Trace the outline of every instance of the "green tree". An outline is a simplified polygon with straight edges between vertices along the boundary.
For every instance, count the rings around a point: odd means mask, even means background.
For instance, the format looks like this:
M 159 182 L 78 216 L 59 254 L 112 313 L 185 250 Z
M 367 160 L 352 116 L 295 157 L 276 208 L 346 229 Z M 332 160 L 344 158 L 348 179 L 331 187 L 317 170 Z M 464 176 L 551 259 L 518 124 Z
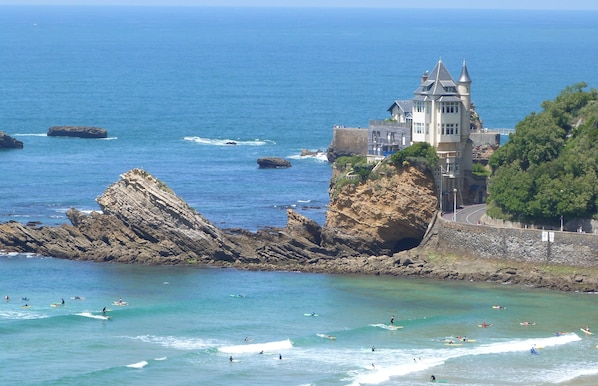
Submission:
M 515 132 L 511 134 L 508 143 L 497 150 L 489 160 L 492 171 L 489 187 L 491 214 L 500 217 L 525 221 L 555 222 L 560 216 L 589 218 L 597 217 L 598 199 L 598 145 L 598 93 L 595 89 L 585 92 L 586 83 L 580 83 L 564 89 L 554 101 L 546 101 L 542 103 L 543 111 L 531 114 L 517 124 Z

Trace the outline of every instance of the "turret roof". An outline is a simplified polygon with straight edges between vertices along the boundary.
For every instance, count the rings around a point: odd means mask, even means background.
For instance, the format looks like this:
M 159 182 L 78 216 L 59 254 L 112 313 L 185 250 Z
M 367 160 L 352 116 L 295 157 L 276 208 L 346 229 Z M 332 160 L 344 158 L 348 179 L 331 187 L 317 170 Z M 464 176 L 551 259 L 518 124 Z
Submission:
M 470 83 L 472 82 L 467 69 L 466 63 L 464 60 L 461 73 L 459 80 L 459 83 Z

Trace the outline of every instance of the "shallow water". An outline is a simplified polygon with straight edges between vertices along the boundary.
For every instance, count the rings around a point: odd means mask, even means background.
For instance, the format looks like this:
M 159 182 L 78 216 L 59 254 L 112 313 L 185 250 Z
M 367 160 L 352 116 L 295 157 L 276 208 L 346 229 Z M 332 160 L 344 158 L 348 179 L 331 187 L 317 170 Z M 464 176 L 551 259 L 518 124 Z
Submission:
M 63 385 L 67 384 L 216 384 L 273 385 L 424 384 L 432 374 L 454 383 L 471 385 L 588 384 L 581 376 L 598 377 L 597 340 L 580 332 L 579 327 L 596 324 L 596 295 L 556 292 L 493 284 L 281 272 L 247 272 L 228 269 L 199 269 L 188 267 L 156 267 L 65 261 L 56 259 L 13 255 L 0 257 L 2 289 L 12 300 L 0 304 L 0 330 L 5 348 L 0 355 L 4 383 Z M 107 306 L 111 320 L 100 319 L 102 307 Z M 118 297 L 129 303 L 126 307 L 111 305 Z M 50 303 L 66 299 L 65 307 L 50 307 Z M 474 341 L 458 342 L 455 336 L 465 336 Z M 394 314 L 396 328 L 389 328 L 389 320 Z M 476 326 L 484 321 L 493 325 L 485 329 Z M 536 322 L 532 327 L 519 325 L 523 321 Z M 529 353 L 535 344 L 540 355 Z M 24 296 L 31 308 L 22 308 Z M 493 309 L 491 305 L 503 305 L 507 309 Z M 571 332 L 557 338 L 556 331 Z

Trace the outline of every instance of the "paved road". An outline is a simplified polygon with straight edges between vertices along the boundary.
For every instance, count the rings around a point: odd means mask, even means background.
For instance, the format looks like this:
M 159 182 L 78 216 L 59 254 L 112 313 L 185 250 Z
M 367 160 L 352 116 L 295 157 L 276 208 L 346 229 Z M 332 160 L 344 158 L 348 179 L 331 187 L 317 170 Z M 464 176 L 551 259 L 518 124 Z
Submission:
M 475 204 L 461 207 L 457 209 L 456 216 L 456 221 L 462 223 L 477 225 L 481 217 L 485 214 L 486 208 L 486 204 Z M 455 218 L 453 211 L 443 213 L 443 218 L 449 221 L 453 221 Z

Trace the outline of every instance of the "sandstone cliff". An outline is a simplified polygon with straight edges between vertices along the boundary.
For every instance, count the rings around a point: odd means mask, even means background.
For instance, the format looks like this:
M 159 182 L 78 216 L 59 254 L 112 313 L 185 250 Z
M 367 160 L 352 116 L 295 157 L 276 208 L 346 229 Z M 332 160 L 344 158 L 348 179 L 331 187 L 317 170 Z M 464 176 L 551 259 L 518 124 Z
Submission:
M 437 203 L 437 195 L 433 175 L 426 169 L 413 166 L 396 167 L 391 164 L 381 164 L 372 172 L 374 176 L 359 184 L 346 184 L 337 193 L 331 192 L 331 198 L 323 233 L 324 245 L 345 244 L 366 254 L 389 254 L 417 246 L 423 237 L 436 211 Z

